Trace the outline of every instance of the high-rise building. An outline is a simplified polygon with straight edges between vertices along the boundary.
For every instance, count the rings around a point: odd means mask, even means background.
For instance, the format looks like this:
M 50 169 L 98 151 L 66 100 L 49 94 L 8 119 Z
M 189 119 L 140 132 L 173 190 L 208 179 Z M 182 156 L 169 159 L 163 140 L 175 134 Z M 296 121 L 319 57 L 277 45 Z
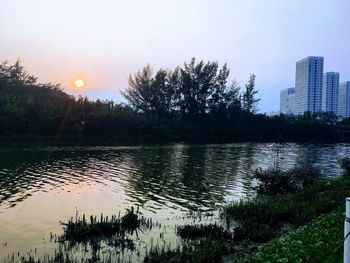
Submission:
M 280 113 L 286 114 L 289 115 L 294 114 L 294 106 L 295 88 L 293 87 L 287 89 L 281 90 L 280 95 Z
M 316 113 L 321 111 L 322 101 L 322 93 L 323 71 L 324 58 L 317 56 L 310 56 L 301 60 L 296 63 L 295 93 L 295 115 L 302 114 L 307 111 L 312 113 Z
M 339 90 L 338 109 L 338 115 L 344 118 L 349 118 L 350 116 L 350 81 L 348 81 L 339 84 Z
M 332 112 L 336 114 L 337 116 L 338 112 L 338 108 L 339 86 L 339 73 L 335 72 L 328 72 L 324 74 L 323 79 L 322 100 L 322 111 L 325 112 Z

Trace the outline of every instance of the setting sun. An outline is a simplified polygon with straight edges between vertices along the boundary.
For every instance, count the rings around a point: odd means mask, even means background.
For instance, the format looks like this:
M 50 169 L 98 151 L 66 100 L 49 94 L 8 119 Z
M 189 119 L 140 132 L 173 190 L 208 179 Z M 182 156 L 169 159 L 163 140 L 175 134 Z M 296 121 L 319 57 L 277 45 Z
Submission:
M 74 85 L 74 87 L 78 88 L 82 88 L 86 86 L 86 84 L 84 80 L 80 79 L 75 79 L 73 83 Z

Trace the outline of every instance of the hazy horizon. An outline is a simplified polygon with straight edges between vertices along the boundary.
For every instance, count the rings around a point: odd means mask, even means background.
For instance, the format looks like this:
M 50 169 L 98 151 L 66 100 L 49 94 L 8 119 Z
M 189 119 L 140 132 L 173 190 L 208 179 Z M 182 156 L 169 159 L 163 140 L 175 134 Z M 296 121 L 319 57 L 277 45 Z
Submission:
M 222 1 L 196 0 L 162 1 L 158 0 L 142 1 L 71 1 L 63 0 L 55 3 L 42 0 L 23 1 L 15 0 L 2 3 L 0 14 L 0 60 L 13 62 L 19 58 L 30 73 L 38 77 L 40 82 L 60 83 L 66 92 L 73 95 L 81 94 L 92 99 L 111 99 L 117 102 L 123 101 L 119 91 L 126 88 L 128 76 L 149 63 L 154 69 L 165 68 L 173 68 L 194 57 L 198 60 L 217 60 L 221 66 L 226 62 L 231 71 L 229 80 L 236 79 L 242 87 L 248 81 L 250 72 L 257 75 L 256 86 L 262 99 L 259 105 L 260 111 L 266 112 L 279 110 L 279 90 L 294 86 L 295 70 L 295 62 L 307 56 L 325 56 L 325 72 L 332 71 L 340 72 L 340 81 L 350 80 L 350 35 L 346 33 L 349 18 L 350 2 L 345 0 L 297 1 L 290 2 L 273 0 L 263 1 Z M 73 88 L 72 81 L 77 77 L 83 77 L 87 82 L 87 87 L 82 89 Z

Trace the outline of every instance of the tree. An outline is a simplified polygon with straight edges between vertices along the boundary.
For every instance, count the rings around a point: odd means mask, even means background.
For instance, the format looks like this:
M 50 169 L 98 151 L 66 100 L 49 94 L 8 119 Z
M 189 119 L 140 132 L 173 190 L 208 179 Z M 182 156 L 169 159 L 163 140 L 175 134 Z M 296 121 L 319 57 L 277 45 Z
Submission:
M 239 86 L 237 81 L 235 80 L 234 79 L 230 87 L 227 88 L 225 95 L 225 103 L 228 110 L 241 110 L 242 106 L 241 103 L 240 86 Z
M 160 69 L 156 74 L 153 80 L 152 84 L 152 88 L 154 95 L 152 103 L 154 107 L 155 112 L 160 116 L 170 114 L 174 108 L 176 104 L 177 83 L 175 79 L 177 74 L 167 70 Z
M 208 101 L 208 105 L 210 113 L 211 112 L 219 112 L 227 109 L 227 105 L 229 97 L 228 92 L 229 92 L 229 88 L 227 85 L 227 79 L 229 75 L 229 69 L 227 68 L 227 64 L 225 63 L 222 69 L 220 69 L 216 77 L 215 84 L 211 95 Z
M 217 84 L 217 78 L 218 62 L 208 62 L 205 64 L 202 60 L 197 64 L 195 58 L 192 58 L 191 63 L 184 63 L 184 68 L 180 69 L 182 81 L 180 91 L 182 97 L 180 103 L 180 108 L 183 113 L 187 113 L 191 115 L 195 115 L 202 114 L 206 113 L 208 109 L 208 104 L 209 100 L 213 93 Z
M 245 90 L 242 97 L 243 109 L 244 110 L 251 113 L 255 113 L 257 110 L 257 105 L 260 100 L 260 98 L 256 98 L 257 93 L 258 95 L 258 90 L 255 89 L 255 80 L 256 76 L 253 74 L 251 74 L 250 77 L 248 84 L 245 85 Z
M 152 112 L 161 115 L 169 114 L 175 106 L 176 102 L 177 84 L 177 72 L 172 72 L 168 70 L 161 69 L 156 72 L 153 78 L 153 69 L 148 65 L 134 75 L 130 75 L 129 80 L 129 87 L 122 94 L 129 102 L 133 107 L 144 112 Z
M 149 65 L 144 67 L 144 68 L 133 75 L 130 75 L 128 81 L 129 85 L 127 89 L 122 94 L 129 102 L 133 107 L 144 112 L 148 112 L 152 111 L 152 103 L 154 95 L 152 91 L 152 77 L 153 71 Z

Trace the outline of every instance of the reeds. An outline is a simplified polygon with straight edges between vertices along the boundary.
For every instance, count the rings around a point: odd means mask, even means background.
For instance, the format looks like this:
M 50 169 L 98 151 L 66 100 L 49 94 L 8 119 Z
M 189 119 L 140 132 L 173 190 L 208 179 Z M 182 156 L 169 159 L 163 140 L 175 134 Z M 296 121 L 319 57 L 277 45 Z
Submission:
M 89 219 L 87 219 L 84 213 L 81 217 L 77 214 L 74 220 L 73 216 L 67 223 L 63 222 L 59 222 L 64 226 L 63 228 L 64 234 L 58 238 L 58 241 L 68 241 L 83 242 L 98 238 L 105 237 L 118 236 L 123 237 L 127 234 L 131 234 L 138 229 L 142 227 L 151 228 L 151 222 L 140 215 L 140 214 L 137 208 L 136 212 L 132 206 L 131 209 L 127 209 L 127 211 L 124 216 L 120 216 L 120 212 L 117 217 L 116 215 L 112 215 L 111 217 L 105 216 L 102 213 L 100 217 L 90 215 Z
M 232 233 L 215 223 L 216 224 L 210 224 L 190 225 L 178 226 L 177 229 L 177 233 L 181 238 L 189 240 L 192 240 L 204 238 L 210 238 L 227 240 L 231 240 L 232 238 Z
M 272 195 L 292 193 L 302 189 L 312 184 L 321 178 L 321 175 L 319 171 L 309 166 L 297 167 L 284 171 L 279 168 L 269 168 L 265 170 L 260 168 L 254 171 L 254 178 L 258 180 L 258 185 L 256 188 L 257 194 L 268 195 Z
M 183 246 L 172 250 L 169 249 L 156 247 L 149 251 L 144 259 L 143 263 L 218 263 L 222 261 L 221 258 L 222 254 L 228 251 L 227 244 L 223 240 L 215 239 L 207 238 L 209 239 L 203 239 L 197 246 L 193 246 L 188 244 L 183 244 Z
M 322 214 L 328 213 L 339 206 L 343 205 L 345 197 L 349 195 L 350 187 L 350 177 L 344 177 L 340 179 L 331 181 L 323 180 L 317 182 L 303 189 L 296 192 L 283 195 L 271 196 L 257 196 L 256 198 L 233 203 L 226 208 L 222 216 L 232 219 L 238 224 L 234 231 L 234 239 L 237 241 L 246 239 L 256 242 L 265 242 L 274 238 L 279 235 L 283 230 L 297 227 L 305 224 L 314 218 Z

